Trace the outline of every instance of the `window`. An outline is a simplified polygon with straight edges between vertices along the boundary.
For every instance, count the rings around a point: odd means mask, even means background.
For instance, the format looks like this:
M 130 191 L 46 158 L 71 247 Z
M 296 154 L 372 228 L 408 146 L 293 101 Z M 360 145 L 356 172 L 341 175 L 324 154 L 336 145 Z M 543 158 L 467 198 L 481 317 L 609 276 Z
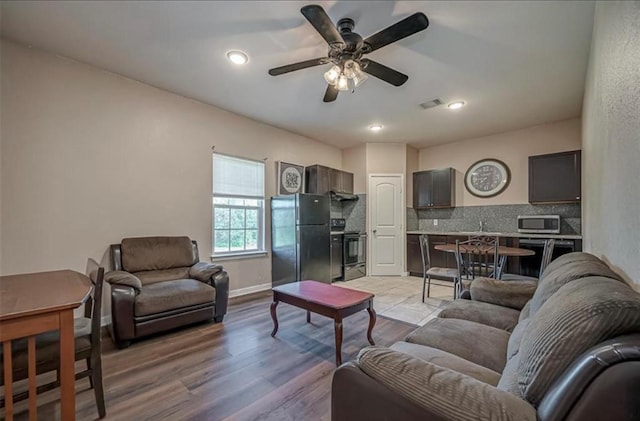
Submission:
M 213 193 L 212 197 L 213 215 L 213 256 L 233 255 L 264 251 L 264 162 L 250 160 L 217 153 L 213 153 Z

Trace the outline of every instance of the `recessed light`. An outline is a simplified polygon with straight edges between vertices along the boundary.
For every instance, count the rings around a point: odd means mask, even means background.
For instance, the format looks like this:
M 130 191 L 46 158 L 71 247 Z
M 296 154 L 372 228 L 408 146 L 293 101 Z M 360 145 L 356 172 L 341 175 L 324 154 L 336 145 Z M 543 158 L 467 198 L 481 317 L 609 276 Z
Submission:
M 248 61 L 248 56 L 244 53 L 240 51 L 228 51 L 226 55 L 229 60 L 233 63 L 237 65 L 242 65 L 247 63 Z
M 369 129 L 374 132 L 377 132 L 382 130 L 383 129 L 383 125 L 381 124 L 373 124 L 369 126 Z
M 455 101 L 448 104 L 448 108 L 454 110 L 462 108 L 465 104 L 465 102 L 463 101 Z

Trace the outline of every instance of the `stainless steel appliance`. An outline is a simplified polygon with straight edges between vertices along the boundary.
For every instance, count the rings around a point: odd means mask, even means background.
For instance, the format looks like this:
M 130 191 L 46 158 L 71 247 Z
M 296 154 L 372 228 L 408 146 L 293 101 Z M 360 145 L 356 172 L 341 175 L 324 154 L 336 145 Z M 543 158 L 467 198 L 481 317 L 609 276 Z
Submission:
M 327 283 L 331 283 L 331 249 L 329 224 L 330 220 L 330 197 L 321 195 L 296 194 L 294 195 L 275 196 L 271 198 L 272 240 L 272 284 L 275 286 L 302 280 L 314 280 Z
M 522 257 L 519 258 L 520 268 L 520 275 L 530 276 L 532 277 L 539 278 L 541 261 L 544 248 L 545 238 L 520 238 L 518 247 L 535 251 L 535 255 Z M 552 257 L 552 261 L 561 255 L 576 251 L 581 251 L 581 241 L 577 240 L 559 239 L 555 241 Z
M 331 234 L 331 275 L 332 281 L 338 281 L 343 279 L 343 252 L 344 230 L 347 221 L 343 218 L 333 218 L 330 220 Z
M 366 234 L 362 234 L 358 232 L 345 232 L 344 237 L 343 260 L 343 279 L 346 281 L 358 278 L 366 275 Z
M 560 233 L 560 215 L 522 215 L 517 217 L 518 227 L 518 232 L 523 233 L 556 234 Z

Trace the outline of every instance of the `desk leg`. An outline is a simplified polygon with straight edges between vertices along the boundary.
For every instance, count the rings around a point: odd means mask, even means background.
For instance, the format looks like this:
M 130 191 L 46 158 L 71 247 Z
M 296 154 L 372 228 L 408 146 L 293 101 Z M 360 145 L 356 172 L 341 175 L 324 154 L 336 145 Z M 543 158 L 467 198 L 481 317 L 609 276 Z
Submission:
M 340 317 L 336 316 L 334 323 L 335 342 L 336 352 L 336 366 L 340 366 L 342 364 L 341 349 L 343 337 L 343 327 L 341 315 Z
M 74 329 L 73 310 L 65 310 L 59 313 L 60 327 L 60 364 L 61 404 L 61 419 L 67 421 L 71 421 L 75 420 L 75 362 Z
M 367 338 L 369 342 L 371 345 L 375 345 L 374 341 L 372 337 L 372 331 L 375 325 L 376 321 L 376 313 L 373 307 L 373 300 L 370 300 L 368 309 L 367 310 L 369 314 L 369 324 L 367 334 Z
M 270 311 L 274 326 L 271 336 L 274 337 L 276 334 L 278 330 L 278 322 L 277 318 L 276 309 L 277 306 L 279 301 L 277 301 L 276 297 L 274 297 L 274 301 L 271 305 L 270 307 Z
M 306 319 L 307 323 L 310 323 L 311 321 L 310 315 L 310 311 L 308 309 L 307 311 L 306 314 L 307 312 Z

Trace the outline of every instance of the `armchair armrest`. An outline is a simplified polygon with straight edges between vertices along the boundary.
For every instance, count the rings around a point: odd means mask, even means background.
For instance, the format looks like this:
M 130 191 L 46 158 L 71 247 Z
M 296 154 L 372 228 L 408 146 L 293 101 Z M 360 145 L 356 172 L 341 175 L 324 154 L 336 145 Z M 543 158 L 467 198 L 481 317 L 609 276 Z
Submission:
M 468 376 L 387 348 L 375 347 L 367 347 L 359 353 L 357 363 L 362 371 L 397 394 L 402 396 L 425 411 L 425 419 L 454 420 L 464 421 L 472 419 L 532 421 L 537 420 L 536 409 L 526 401 L 507 392 Z
M 140 292 L 142 288 L 142 283 L 140 279 L 134 275 L 125 271 L 118 270 L 112 271 L 104 275 L 104 280 L 108 282 L 112 285 L 120 285 L 132 287 L 136 292 L 136 294 Z
M 227 311 L 227 308 L 229 296 L 229 277 L 227 271 L 222 270 L 213 277 L 212 282 L 213 287 L 216 289 L 216 294 L 215 317 L 216 322 L 221 322 L 223 318 Z
M 489 303 L 521 310 L 527 302 L 531 299 L 537 288 L 537 282 L 530 280 L 504 281 L 491 278 L 480 277 L 473 280 L 470 289 L 471 299 L 477 301 Z
M 222 266 L 210 263 L 202 262 L 198 262 L 189 269 L 189 276 L 194 279 L 201 281 L 201 282 L 210 283 L 212 277 L 223 270 Z

